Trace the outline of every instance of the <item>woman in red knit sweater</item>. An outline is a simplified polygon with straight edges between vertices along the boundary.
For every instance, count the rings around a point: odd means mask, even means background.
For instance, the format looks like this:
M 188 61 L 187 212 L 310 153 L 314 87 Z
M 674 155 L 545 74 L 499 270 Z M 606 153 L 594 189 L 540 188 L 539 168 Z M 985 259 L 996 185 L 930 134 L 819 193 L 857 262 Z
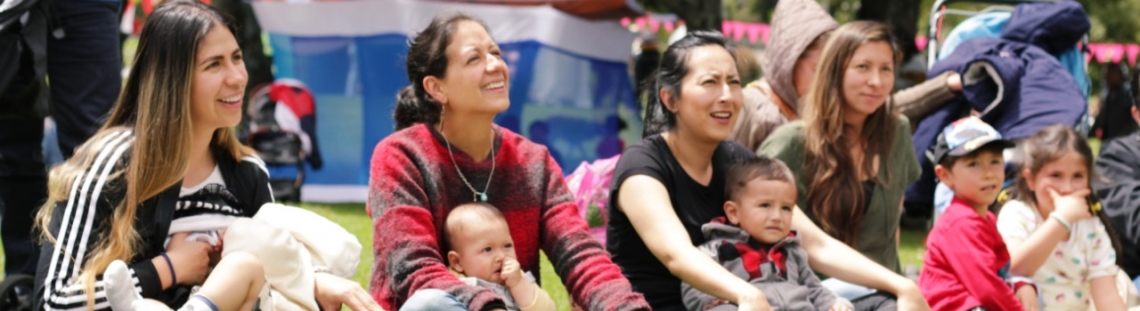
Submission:
M 480 20 L 461 14 L 438 17 L 410 42 L 407 60 L 407 72 L 412 85 L 402 92 L 394 115 L 399 131 L 387 137 L 376 146 L 372 157 L 368 207 L 374 221 L 374 263 L 370 291 L 386 310 L 435 309 L 494 310 L 504 308 L 502 299 L 488 289 L 466 285 L 449 272 L 442 254 L 448 247 L 441 237 L 448 212 L 455 206 L 474 201 L 486 202 L 499 208 L 507 221 L 522 269 L 538 273 L 539 247 L 548 255 L 575 302 L 589 310 L 647 310 L 648 306 L 641 296 L 632 292 L 630 285 L 602 247 L 589 233 L 562 178 L 562 172 L 546 148 L 492 123 L 495 116 L 509 107 L 509 69 L 502 60 L 500 50 Z M 428 301 L 433 304 L 407 303 L 414 294 L 417 301 Z

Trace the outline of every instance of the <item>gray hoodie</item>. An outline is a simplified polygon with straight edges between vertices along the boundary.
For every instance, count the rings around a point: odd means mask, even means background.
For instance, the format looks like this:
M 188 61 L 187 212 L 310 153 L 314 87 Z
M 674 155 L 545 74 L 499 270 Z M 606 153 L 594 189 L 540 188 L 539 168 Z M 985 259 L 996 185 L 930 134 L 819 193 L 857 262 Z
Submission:
M 770 97 L 760 84 L 768 84 L 771 93 L 779 97 L 795 117 L 802 109 L 794 83 L 794 74 L 796 62 L 813 41 L 821 35 L 838 28 L 838 23 L 814 0 L 780 0 L 774 11 L 770 36 L 761 65 L 764 76 L 762 80 L 748 85 L 743 91 L 743 105 L 729 139 L 737 142 L 752 150 L 757 150 L 765 138 L 776 128 L 790 121 Z M 948 73 L 894 94 L 893 104 L 915 124 L 927 114 L 955 97 L 954 93 L 945 86 Z
M 762 248 L 756 249 L 756 244 L 747 233 L 738 227 L 714 220 L 702 226 L 702 231 L 708 241 L 697 248 L 723 265 L 725 269 L 760 289 L 765 295 L 773 310 L 777 311 L 792 310 L 829 310 L 837 301 L 835 295 L 829 290 L 821 285 L 820 281 L 808 265 L 807 253 L 799 247 L 799 239 L 794 231 L 785 238 L 766 250 Z M 681 289 L 685 306 L 689 310 L 706 310 L 713 306 L 727 303 L 711 295 L 701 292 L 683 281 Z M 745 264 L 746 258 L 756 258 L 757 252 L 761 258 L 779 257 L 782 253 L 785 269 L 780 270 L 776 261 L 765 259 L 760 261 L 759 266 L 749 271 Z M 752 253 L 747 256 L 742 256 L 741 252 Z
M 778 2 L 773 15 L 770 37 L 766 47 L 761 65 L 764 76 L 762 80 L 748 85 L 743 91 L 743 105 L 729 139 L 737 142 L 752 150 L 756 150 L 767 136 L 777 127 L 790 121 L 778 104 L 769 97 L 769 91 L 779 97 L 793 116 L 798 115 L 799 109 L 799 97 L 794 84 L 794 74 L 796 62 L 812 42 L 821 35 L 837 28 L 838 24 L 815 0 L 783 0 Z M 771 88 L 765 89 L 760 84 L 767 84 Z
M 773 19 L 771 24 L 769 41 L 765 50 L 762 69 L 768 83 L 781 100 L 795 110 L 800 112 L 799 97 L 794 86 L 794 73 L 796 62 L 813 41 L 823 34 L 838 28 L 838 24 L 819 4 L 816 0 L 783 0 L 778 2 L 773 14 Z

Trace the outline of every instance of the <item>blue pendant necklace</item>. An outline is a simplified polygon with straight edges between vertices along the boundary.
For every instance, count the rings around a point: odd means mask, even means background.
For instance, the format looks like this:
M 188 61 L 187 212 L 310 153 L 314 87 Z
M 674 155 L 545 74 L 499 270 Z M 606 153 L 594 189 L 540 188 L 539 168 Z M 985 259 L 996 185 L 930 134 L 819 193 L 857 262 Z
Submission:
M 457 162 L 454 158 L 452 149 L 448 139 L 441 129 L 440 134 L 444 139 L 451 159 L 455 168 L 461 179 L 473 194 L 473 202 L 488 202 L 488 198 L 487 194 L 493 174 L 495 170 L 495 159 L 494 136 L 493 128 L 491 134 L 492 141 L 491 152 L 491 157 L 492 167 L 484 188 L 482 192 L 477 191 L 467 179 L 458 166 Z

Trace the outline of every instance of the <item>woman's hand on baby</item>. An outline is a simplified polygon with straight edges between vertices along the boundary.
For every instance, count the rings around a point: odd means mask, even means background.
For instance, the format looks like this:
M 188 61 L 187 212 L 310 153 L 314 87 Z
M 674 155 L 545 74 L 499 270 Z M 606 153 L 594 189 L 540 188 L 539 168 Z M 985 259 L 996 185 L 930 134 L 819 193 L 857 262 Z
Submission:
M 913 282 L 906 281 L 907 286 L 904 286 L 896 292 L 897 298 L 896 305 L 897 303 L 897 310 L 904 311 L 931 311 L 931 308 L 919 289 Z
M 224 228 L 218 231 L 217 245 L 212 246 L 211 251 L 209 254 L 210 260 L 210 267 L 215 267 L 219 263 L 221 258 L 224 245 L 224 240 L 225 230 Z
M 738 310 L 743 311 L 770 311 L 772 309 L 763 293 L 757 289 L 756 291 L 751 294 L 740 297 L 737 302 Z
M 1059 195 L 1055 190 L 1051 188 L 1047 190 L 1053 202 L 1055 213 L 1057 213 L 1071 224 L 1092 217 L 1088 204 L 1087 197 L 1091 191 L 1087 189 L 1078 190 L 1066 195 Z
M 847 306 L 849 305 L 842 303 L 838 302 L 828 309 L 828 311 L 851 311 L 853 310 Z
M 1015 291 L 1015 295 L 1022 305 L 1024 311 L 1039 311 L 1038 301 L 1038 297 L 1035 286 L 1022 286 Z
M 501 274 L 506 286 L 509 288 L 513 288 L 514 286 L 518 285 L 523 278 L 523 274 L 519 263 L 516 259 L 510 258 L 505 258 L 502 265 L 501 270 Z
M 343 304 L 355 311 L 383 311 L 376 301 L 356 282 L 325 273 L 314 273 L 315 297 L 319 306 L 323 310 L 340 310 Z
M 170 242 L 166 250 L 168 256 L 174 269 L 174 276 L 178 284 L 189 285 L 200 285 L 204 282 L 210 270 L 210 253 L 214 247 L 205 242 L 193 241 L 186 241 L 187 233 L 177 233 L 170 237 Z

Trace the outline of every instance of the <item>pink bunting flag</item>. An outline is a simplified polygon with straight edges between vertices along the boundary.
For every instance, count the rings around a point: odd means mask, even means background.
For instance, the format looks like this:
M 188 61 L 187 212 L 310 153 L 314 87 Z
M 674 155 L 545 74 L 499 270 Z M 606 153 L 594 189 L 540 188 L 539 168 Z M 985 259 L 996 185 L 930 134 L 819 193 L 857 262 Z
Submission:
M 924 52 L 924 51 L 927 46 L 929 42 L 929 38 L 919 35 L 921 36 L 916 36 L 915 41 L 915 43 L 920 53 Z
M 735 30 L 736 25 L 735 22 L 729 20 L 725 20 L 722 23 L 721 33 L 727 38 L 731 37 Z
M 1110 44 L 1105 48 L 1107 48 L 1108 56 L 1111 60 L 1111 62 L 1115 63 L 1119 63 L 1122 59 L 1124 55 L 1124 46 L 1120 44 Z
M 750 43 L 754 44 L 760 39 L 761 35 L 766 29 L 766 25 L 754 23 L 748 23 L 747 32 L 748 37 Z
M 1135 66 L 1138 54 L 1140 54 L 1140 45 L 1136 44 L 1126 44 L 1126 52 L 1128 60 L 1130 65 Z

